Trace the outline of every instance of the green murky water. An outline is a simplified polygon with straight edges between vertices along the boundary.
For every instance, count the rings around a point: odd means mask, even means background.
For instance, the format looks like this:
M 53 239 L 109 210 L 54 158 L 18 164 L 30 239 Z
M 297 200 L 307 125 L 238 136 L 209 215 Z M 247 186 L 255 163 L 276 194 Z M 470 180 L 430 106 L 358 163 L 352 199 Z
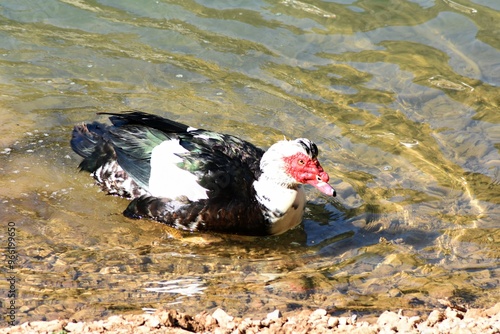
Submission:
M 239 315 L 262 314 L 277 308 L 284 312 L 303 307 L 321 307 L 340 312 L 405 308 L 426 309 L 445 299 L 485 307 L 499 301 L 500 251 L 500 7 L 496 0 L 448 0 L 378 1 L 364 0 L 203 1 L 60 0 L 36 1 L 2 1 L 0 7 L 0 204 L 2 249 L 8 249 L 8 222 L 15 224 L 17 262 L 12 270 L 2 263 L 1 292 L 10 289 L 7 277 L 16 276 L 16 322 L 64 317 L 91 319 L 118 312 L 142 312 L 151 308 L 175 307 L 193 313 L 220 307 Z M 318 143 L 322 162 L 340 196 L 334 201 L 310 189 L 305 224 L 279 237 L 249 238 L 197 234 L 171 238 L 163 225 L 148 221 L 133 221 L 120 216 L 128 202 L 101 194 L 88 175 L 76 172 L 79 160 L 67 144 L 73 124 L 96 119 L 95 112 L 134 109 L 153 112 L 196 126 L 239 135 L 264 147 L 283 137 L 307 137 Z M 12 300 L 3 295 L 3 309 Z

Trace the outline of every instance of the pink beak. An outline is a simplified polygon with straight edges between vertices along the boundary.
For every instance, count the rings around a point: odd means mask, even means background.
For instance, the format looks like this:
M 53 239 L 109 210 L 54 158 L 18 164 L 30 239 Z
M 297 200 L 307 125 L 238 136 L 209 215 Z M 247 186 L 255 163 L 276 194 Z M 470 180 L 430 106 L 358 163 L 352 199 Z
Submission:
M 317 183 L 312 185 L 326 195 L 335 197 L 336 196 L 336 192 L 334 188 L 329 185 L 328 183 L 324 182 L 319 182 Z
M 325 172 L 321 172 L 319 176 L 316 179 L 308 180 L 307 183 L 313 186 L 326 195 L 335 197 L 336 196 L 336 192 L 334 188 L 327 183 L 329 179 L 329 175 Z

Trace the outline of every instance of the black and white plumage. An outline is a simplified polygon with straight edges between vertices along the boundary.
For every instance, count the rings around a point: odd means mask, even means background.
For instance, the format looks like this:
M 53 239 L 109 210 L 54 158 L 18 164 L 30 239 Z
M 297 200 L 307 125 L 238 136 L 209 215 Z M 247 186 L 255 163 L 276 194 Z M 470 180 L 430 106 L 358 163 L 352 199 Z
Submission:
M 316 145 L 308 139 L 302 138 L 291 141 L 283 140 L 271 146 L 266 152 L 234 136 L 194 128 L 154 115 L 136 111 L 119 114 L 109 113 L 112 126 L 96 122 L 74 126 L 71 143 L 74 151 L 85 159 L 80 163 L 80 169 L 90 172 L 102 189 L 110 194 L 121 196 L 133 200 L 124 212 L 127 217 L 138 218 L 148 217 L 181 229 L 256 235 L 280 234 L 301 223 L 306 200 L 301 184 L 311 184 L 326 195 L 335 196 L 335 191 L 328 183 L 329 176 L 323 169 L 317 159 L 318 150 Z

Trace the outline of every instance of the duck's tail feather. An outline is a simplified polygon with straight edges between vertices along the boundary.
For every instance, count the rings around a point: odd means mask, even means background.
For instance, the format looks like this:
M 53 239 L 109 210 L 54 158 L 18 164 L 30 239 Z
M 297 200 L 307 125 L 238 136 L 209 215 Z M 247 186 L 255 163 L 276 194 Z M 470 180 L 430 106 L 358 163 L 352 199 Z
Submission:
M 101 123 L 96 122 L 89 124 L 84 124 L 76 125 L 73 130 L 72 134 L 72 138 L 70 142 L 72 148 L 76 153 L 85 158 L 91 155 L 94 151 L 99 142 L 101 141 L 108 127 Z
M 78 167 L 82 170 L 93 172 L 110 160 L 116 160 L 116 154 L 114 149 L 105 138 L 106 134 L 108 130 L 108 126 L 98 122 L 94 122 L 89 124 L 83 124 L 75 126 L 72 133 L 72 138 L 70 142 L 72 149 L 79 155 L 85 158 Z

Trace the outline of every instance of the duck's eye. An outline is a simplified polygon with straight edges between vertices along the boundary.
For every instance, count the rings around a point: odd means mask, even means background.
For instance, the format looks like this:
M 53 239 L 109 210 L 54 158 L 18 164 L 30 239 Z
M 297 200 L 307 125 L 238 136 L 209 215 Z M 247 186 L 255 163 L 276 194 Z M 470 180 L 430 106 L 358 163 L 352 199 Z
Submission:
M 316 177 L 317 181 L 322 182 L 323 181 L 321 177 L 319 176 L 321 175 L 317 175 Z
M 304 160 L 300 159 L 298 161 L 299 166 L 300 165 L 304 165 L 305 164 Z

